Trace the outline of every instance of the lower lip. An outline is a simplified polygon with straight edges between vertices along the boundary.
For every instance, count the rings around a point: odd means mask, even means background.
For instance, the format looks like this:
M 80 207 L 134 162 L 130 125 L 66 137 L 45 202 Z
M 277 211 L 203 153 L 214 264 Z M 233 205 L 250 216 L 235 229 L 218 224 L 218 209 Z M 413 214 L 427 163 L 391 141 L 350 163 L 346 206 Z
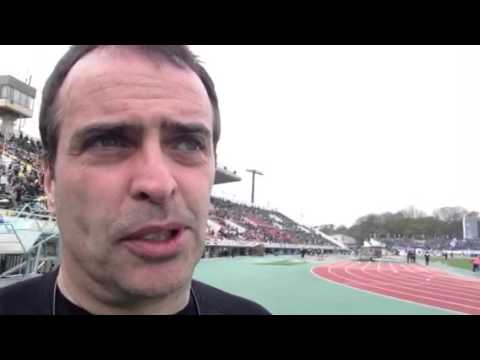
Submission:
M 142 239 L 132 239 L 124 241 L 124 245 L 128 248 L 129 251 L 138 256 L 143 258 L 156 259 L 166 258 L 171 257 L 179 253 L 182 245 L 183 244 L 185 229 L 182 229 L 177 232 L 175 236 L 167 240 L 163 241 L 154 241 Z

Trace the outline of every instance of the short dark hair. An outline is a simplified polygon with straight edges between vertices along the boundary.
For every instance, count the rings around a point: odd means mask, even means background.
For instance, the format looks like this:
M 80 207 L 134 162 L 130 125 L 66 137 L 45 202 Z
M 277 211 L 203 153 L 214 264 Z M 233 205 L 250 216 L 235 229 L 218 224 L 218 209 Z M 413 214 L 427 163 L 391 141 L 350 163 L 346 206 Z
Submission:
M 58 142 L 59 132 L 61 122 L 58 118 L 58 111 L 59 107 L 57 95 L 67 75 L 73 66 L 83 57 L 88 53 L 98 48 L 110 46 L 115 46 L 128 47 L 148 57 L 161 58 L 181 68 L 190 68 L 201 80 L 206 90 L 213 109 L 213 142 L 216 155 L 216 148 L 220 135 L 220 117 L 218 101 L 213 81 L 195 54 L 185 45 L 73 45 L 69 49 L 59 61 L 48 79 L 43 89 L 39 120 L 39 128 L 44 151 L 43 158 L 52 165 L 55 161 Z

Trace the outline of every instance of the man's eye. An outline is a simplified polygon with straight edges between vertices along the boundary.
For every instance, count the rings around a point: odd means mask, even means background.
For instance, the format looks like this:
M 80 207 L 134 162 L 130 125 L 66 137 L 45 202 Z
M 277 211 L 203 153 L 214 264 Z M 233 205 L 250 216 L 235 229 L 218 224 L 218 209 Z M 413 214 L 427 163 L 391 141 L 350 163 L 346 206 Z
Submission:
M 194 152 L 201 151 L 205 149 L 205 146 L 203 142 L 195 138 L 180 138 L 175 141 L 175 149 L 180 151 L 187 152 Z
M 92 139 L 91 141 L 87 142 L 87 147 L 92 148 L 105 148 L 120 147 L 124 147 L 128 146 L 128 142 L 125 140 L 117 137 L 107 136 L 102 136 Z

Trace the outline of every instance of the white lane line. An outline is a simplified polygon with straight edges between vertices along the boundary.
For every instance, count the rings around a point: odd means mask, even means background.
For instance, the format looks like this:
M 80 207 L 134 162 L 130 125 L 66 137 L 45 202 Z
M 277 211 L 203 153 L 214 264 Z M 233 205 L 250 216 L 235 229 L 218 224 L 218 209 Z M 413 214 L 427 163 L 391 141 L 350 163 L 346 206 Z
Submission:
M 440 292 L 446 296 L 477 304 L 480 300 L 480 293 L 477 288 L 476 291 L 461 289 L 461 284 L 457 284 L 462 280 L 457 280 L 457 283 L 453 284 L 453 282 L 449 287 L 433 283 L 429 277 L 425 278 L 423 274 L 418 273 L 414 275 L 401 274 L 400 276 L 392 275 L 394 274 L 379 273 L 380 279 L 370 272 L 371 273 L 364 273 L 365 275 L 370 277 L 374 281 L 391 281 L 395 284 L 388 284 L 407 288 L 415 291 L 424 292 L 437 295 L 437 292 Z M 458 295 L 461 292 L 463 296 Z
M 387 288 L 373 284 L 367 283 L 364 281 L 368 280 L 360 277 L 349 272 L 350 271 L 346 268 L 343 270 L 350 276 L 359 280 L 352 279 L 351 281 L 361 284 L 365 286 L 371 287 L 389 292 L 392 292 L 400 294 L 404 296 L 408 296 L 420 298 L 434 301 L 451 305 L 454 305 L 462 307 L 476 310 L 480 310 L 480 306 L 475 306 L 448 300 L 445 300 L 429 296 L 430 294 L 437 295 L 434 293 L 418 290 L 414 290 L 418 292 L 425 293 L 425 295 L 421 295 L 409 293 L 401 290 L 402 288 L 407 290 L 411 290 L 413 289 L 403 286 L 396 285 L 396 287 L 401 289 L 395 289 Z M 365 275 L 368 274 L 364 271 Z M 384 281 L 380 284 L 383 285 Z M 462 297 L 461 300 L 465 300 Z M 348 278 L 343 277 L 347 280 Z M 336 274 L 334 275 L 341 276 Z M 375 282 L 375 280 L 372 281 Z
M 411 280 L 416 281 L 419 279 L 418 276 L 425 276 L 425 279 L 430 279 L 427 281 L 431 282 L 431 285 L 444 289 L 448 289 L 449 290 L 455 287 L 457 292 L 460 290 L 465 291 L 472 295 L 479 296 L 480 286 L 471 286 L 472 284 L 466 281 L 462 278 L 451 278 L 448 273 L 443 272 L 439 271 L 429 271 L 422 274 L 418 273 L 412 273 L 411 275 L 406 273 L 401 274 L 401 279 L 404 279 L 404 281 L 409 281 Z
M 314 276 L 320 279 L 331 283 L 338 286 L 341 286 L 358 291 L 364 292 L 373 295 L 387 298 L 396 301 L 409 303 L 417 306 L 421 306 L 438 310 L 450 312 L 454 314 L 463 315 L 470 315 L 467 313 L 442 307 L 413 301 L 411 300 L 400 298 L 393 296 L 364 289 L 360 288 L 340 282 L 327 278 L 315 273 L 314 269 L 318 267 L 312 267 L 310 272 Z

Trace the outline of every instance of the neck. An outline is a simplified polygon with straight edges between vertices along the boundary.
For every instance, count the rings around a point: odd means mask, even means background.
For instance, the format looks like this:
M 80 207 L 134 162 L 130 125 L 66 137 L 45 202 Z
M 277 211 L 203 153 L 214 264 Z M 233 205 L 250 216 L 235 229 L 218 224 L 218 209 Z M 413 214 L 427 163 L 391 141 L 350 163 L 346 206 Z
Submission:
M 90 278 L 88 274 L 81 277 L 72 276 L 71 272 L 64 262 L 60 267 L 57 282 L 58 288 L 67 299 L 74 304 L 93 314 L 117 315 L 152 315 L 156 314 L 161 315 L 165 315 L 177 313 L 187 306 L 190 296 L 190 283 L 186 286 L 173 293 L 157 298 L 142 298 L 132 299 L 131 295 L 127 296 L 111 291 L 101 284 Z

